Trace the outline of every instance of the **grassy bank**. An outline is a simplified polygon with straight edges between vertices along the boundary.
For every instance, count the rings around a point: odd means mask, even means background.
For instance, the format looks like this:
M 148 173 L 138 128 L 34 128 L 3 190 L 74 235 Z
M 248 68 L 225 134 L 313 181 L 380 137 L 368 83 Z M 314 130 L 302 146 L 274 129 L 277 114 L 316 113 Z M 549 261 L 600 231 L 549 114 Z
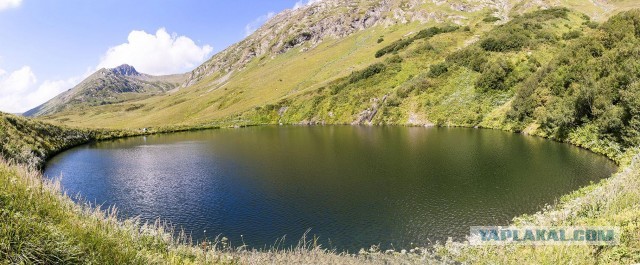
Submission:
M 52 156 L 60 152 L 75 146 L 87 143 L 111 139 L 135 136 L 199 130 L 219 128 L 225 123 L 215 124 L 184 126 L 170 126 L 147 128 L 110 130 L 112 129 L 89 129 L 55 125 L 50 124 L 46 122 L 24 118 L 0 112 L 0 154 L 7 160 L 19 164 L 37 168 L 42 168 L 46 160 Z

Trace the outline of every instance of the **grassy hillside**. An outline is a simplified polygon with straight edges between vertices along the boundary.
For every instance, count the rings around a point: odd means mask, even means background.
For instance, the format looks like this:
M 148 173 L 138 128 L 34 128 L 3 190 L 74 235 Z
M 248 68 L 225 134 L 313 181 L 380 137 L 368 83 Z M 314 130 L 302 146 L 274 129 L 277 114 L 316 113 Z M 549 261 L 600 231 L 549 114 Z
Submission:
M 102 138 L 96 130 L 76 129 L 56 126 L 43 122 L 30 120 L 12 115 L 6 114 L 0 112 L 0 152 L 3 158 L 10 160 L 15 163 L 35 167 L 40 167 L 44 165 L 44 161 L 53 154 L 73 146 Z
M 160 127 L 150 127 L 141 129 L 131 130 L 89 129 L 56 125 L 41 121 L 17 116 L 0 112 L 0 156 L 11 163 L 22 165 L 33 168 L 41 168 L 47 159 L 56 154 L 69 148 L 86 143 L 117 138 L 152 134 L 217 128 L 228 125 L 223 124 L 204 126 L 192 126 L 186 127 L 169 125 Z
M 442 5 L 429 2 L 420 4 L 391 1 L 392 10 L 384 11 L 391 24 L 382 24 L 354 32 L 344 37 L 328 36 L 318 43 L 307 42 L 294 45 L 282 54 L 277 44 L 286 41 L 274 41 L 275 51 L 254 57 L 245 64 L 222 69 L 200 78 L 198 82 L 174 93 L 126 103 L 71 110 L 46 118 L 54 121 L 88 127 L 133 128 L 171 124 L 193 125 L 210 123 L 243 114 L 256 108 L 279 104 L 283 100 L 298 98 L 349 76 L 352 72 L 362 70 L 374 63 L 384 63 L 390 56 L 374 57 L 378 51 L 401 39 L 406 39 L 420 31 L 434 26 L 438 27 L 455 25 L 461 27 L 458 31 L 416 41 L 397 52 L 404 59 L 393 79 L 371 87 L 365 82 L 353 85 L 360 87 L 362 96 L 350 105 L 348 111 L 358 113 L 366 111 L 370 106 L 367 101 L 381 98 L 409 81 L 421 82 L 417 77 L 426 75 L 430 67 L 445 60 L 448 54 L 474 43 L 480 38 L 523 12 L 554 4 L 572 7 L 579 11 L 570 13 L 567 21 L 560 19 L 541 23 L 552 27 L 541 30 L 558 41 L 515 52 L 505 53 L 512 63 L 531 56 L 541 64 L 551 59 L 554 50 L 570 41 L 562 39 L 562 34 L 572 30 L 583 30 L 598 23 L 593 21 L 587 25 L 580 12 L 590 14 L 609 15 L 616 10 L 634 5 L 634 1 L 624 1 L 598 5 L 599 1 L 542 1 L 533 3 L 515 0 L 505 6 L 494 4 L 448 2 Z M 410 123 L 415 120 L 436 123 L 444 117 L 442 110 L 431 108 L 429 104 L 436 104 L 455 92 L 462 94 L 466 101 L 478 97 L 469 89 L 479 75 L 477 71 L 468 71 L 463 67 L 451 71 L 445 77 L 437 79 L 433 86 L 448 86 L 430 97 L 414 98 L 389 118 L 381 118 L 388 123 Z M 328 18 L 336 16 L 345 20 L 362 19 L 367 15 L 362 6 L 363 13 L 355 13 L 347 16 L 331 8 L 314 12 L 318 17 L 326 13 Z M 504 103 L 509 94 L 480 98 L 485 101 L 495 101 L 483 108 L 496 108 L 499 103 Z M 358 114 L 337 118 L 319 117 L 328 122 L 351 123 L 359 119 Z M 286 122 L 295 124 L 308 122 L 312 117 L 291 116 Z M 223 53 L 225 60 L 234 61 L 246 54 L 245 50 L 232 54 Z M 460 118 L 450 122 L 468 125 L 474 121 L 463 121 L 469 116 L 456 114 Z M 257 51 L 262 41 L 249 48 L 251 38 L 238 44 Z M 291 36 L 286 29 L 283 36 L 277 35 L 278 39 L 296 38 L 295 30 L 291 29 Z M 338 108 L 325 111 L 324 115 L 347 111 Z M 279 32 L 268 24 L 263 33 Z M 421 16 L 427 17 L 424 22 L 406 19 Z M 394 18 L 399 9 L 405 12 L 404 17 Z M 502 54 L 490 53 L 493 59 Z M 296 20 L 298 13 L 305 14 L 304 10 L 295 12 Z M 290 27 L 305 27 L 296 24 Z

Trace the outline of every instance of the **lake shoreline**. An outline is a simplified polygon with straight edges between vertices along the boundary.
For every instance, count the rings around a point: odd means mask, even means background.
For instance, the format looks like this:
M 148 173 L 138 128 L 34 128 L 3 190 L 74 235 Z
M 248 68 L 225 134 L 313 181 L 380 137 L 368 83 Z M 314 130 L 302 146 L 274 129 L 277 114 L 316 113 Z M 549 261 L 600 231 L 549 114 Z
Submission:
M 168 128 L 152 129 L 145 132 L 141 132 L 137 133 L 133 132 L 123 133 L 115 135 L 102 135 L 92 138 L 87 137 L 85 142 L 63 145 L 62 143 L 62 148 L 41 152 L 39 153 L 50 157 L 67 149 L 84 144 L 105 140 L 109 140 L 121 138 L 186 131 L 228 128 L 234 128 L 250 126 L 272 125 L 279 126 L 275 124 L 260 124 L 256 125 L 230 125 L 226 126 L 222 125 L 199 126 L 175 128 Z M 547 207 L 545 211 L 535 216 L 539 219 L 548 219 L 557 209 L 561 209 L 572 202 L 583 200 L 588 197 L 591 191 L 605 187 L 618 178 L 621 174 L 616 172 L 613 176 L 606 178 L 602 181 L 595 183 L 566 195 L 554 206 Z M 450 260 L 466 260 L 471 258 L 463 254 L 475 253 L 479 250 L 475 248 L 464 247 L 464 243 L 456 243 L 450 242 L 441 246 L 437 246 L 430 250 L 425 250 L 421 251 L 419 257 L 424 258 L 426 253 L 432 253 L 428 256 L 435 255 Z M 619 165 L 619 172 L 631 172 L 635 173 L 639 170 L 630 162 L 625 162 L 622 160 L 615 160 L 610 157 L 608 157 Z M 506 254 L 502 253 L 499 249 L 491 249 L 484 252 L 486 253 L 496 253 L 496 257 L 507 256 L 511 254 L 516 255 L 522 252 L 517 248 Z M 530 218 L 530 216 L 518 216 L 514 218 L 518 220 Z M 371 255 L 370 251 L 365 251 L 365 253 L 361 253 L 364 258 Z M 572 144 L 595 153 L 599 153 L 588 148 Z M 481 128 L 494 130 L 509 131 L 497 128 Z M 38 165 L 26 165 L 30 168 Z M 412 127 L 409 125 L 393 125 L 396 126 L 407 126 Z M 23 121 L 28 124 L 34 121 Z M 328 253 L 335 256 L 338 253 Z M 550 138 L 542 137 L 548 140 Z M 11 157 L 6 158 L 11 160 Z M 27 120 L 23 118 L 17 118 L 21 119 Z M 531 135 L 534 136 L 541 137 L 536 135 Z M 53 127 L 62 128 L 57 126 Z
M 61 173 L 65 176 L 61 184 L 69 194 L 80 194 L 87 200 L 106 205 L 117 205 L 122 218 L 140 217 L 151 222 L 159 216 L 174 223 L 178 229 L 187 231 L 196 242 L 204 239 L 202 231 L 206 229 L 208 235 L 221 233 L 235 243 L 241 242 L 240 234 L 244 234 L 243 242 L 251 247 L 262 247 L 287 234 L 287 240 L 281 244 L 287 248 L 308 228 L 314 229 L 308 234 L 319 237 L 322 245 L 342 251 L 358 252 L 360 248 L 378 244 L 384 249 L 424 246 L 452 237 L 457 241 L 464 241 L 472 225 L 508 225 L 514 216 L 534 213 L 560 196 L 609 176 L 618 169 L 610 160 L 579 148 L 542 139 L 495 130 L 481 130 L 465 128 L 430 128 L 395 126 L 268 126 L 175 133 L 166 135 L 135 137 L 85 145 L 54 157 L 47 165 L 46 175 L 54 178 Z M 540 190 L 532 194 L 527 187 L 536 187 Z M 407 226 L 401 225 L 405 219 L 414 220 Z M 170 205 L 170 212 L 160 205 Z M 477 210 L 490 205 L 485 211 Z

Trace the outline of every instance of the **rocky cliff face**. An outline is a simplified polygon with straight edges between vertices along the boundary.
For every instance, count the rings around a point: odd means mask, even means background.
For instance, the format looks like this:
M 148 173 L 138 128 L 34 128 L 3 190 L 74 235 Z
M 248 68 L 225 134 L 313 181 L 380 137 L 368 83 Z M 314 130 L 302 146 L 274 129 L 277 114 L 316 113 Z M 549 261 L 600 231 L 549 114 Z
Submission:
M 434 0 L 378 0 L 364 1 L 342 0 L 320 0 L 299 8 L 286 10 L 276 15 L 250 36 L 244 40 L 215 55 L 209 60 L 191 72 L 182 87 L 186 87 L 194 84 L 206 77 L 216 73 L 223 75 L 242 69 L 248 62 L 257 57 L 265 56 L 269 57 L 286 52 L 296 47 L 301 46 L 312 48 L 324 40 L 330 38 L 343 38 L 359 31 L 380 25 L 386 27 L 414 22 L 424 23 L 431 22 L 452 22 L 458 24 L 465 24 L 467 17 L 465 13 L 482 11 L 484 9 L 505 20 L 513 13 L 517 13 L 540 7 L 544 8 L 553 5 L 550 0 L 476 0 L 456 1 Z

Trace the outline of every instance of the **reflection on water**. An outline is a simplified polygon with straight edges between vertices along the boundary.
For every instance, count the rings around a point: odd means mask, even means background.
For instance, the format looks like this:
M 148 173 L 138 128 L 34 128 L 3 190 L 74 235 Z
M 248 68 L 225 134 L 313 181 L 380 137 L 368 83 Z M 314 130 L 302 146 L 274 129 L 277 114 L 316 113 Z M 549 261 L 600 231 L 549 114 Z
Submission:
M 205 229 L 208 237 L 223 234 L 239 245 L 242 234 L 245 243 L 257 248 L 270 245 L 285 234 L 293 245 L 309 227 L 325 247 L 354 251 L 375 244 L 399 248 L 425 244 L 450 237 L 460 240 L 468 233 L 470 226 L 505 225 L 515 216 L 524 213 L 532 213 L 564 194 L 609 175 L 615 170 L 615 165 L 606 159 L 581 149 L 536 138 L 489 130 L 431 128 L 331 126 L 327 127 L 261 127 L 194 132 L 123 139 L 81 146 L 54 157 L 48 164 L 46 174 L 52 177 L 63 175 L 62 186 L 71 194 L 79 193 L 89 201 L 117 206 L 124 217 L 140 216 L 146 220 L 164 219 L 182 228 L 200 240 Z

